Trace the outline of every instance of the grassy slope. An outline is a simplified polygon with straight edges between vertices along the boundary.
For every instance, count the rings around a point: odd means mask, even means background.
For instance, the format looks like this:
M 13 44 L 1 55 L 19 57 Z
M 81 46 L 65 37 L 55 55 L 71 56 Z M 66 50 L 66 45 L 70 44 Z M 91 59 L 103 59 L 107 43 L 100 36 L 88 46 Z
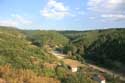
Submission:
M 25 83 L 23 82 L 32 83 L 41 83 L 41 80 L 46 83 L 49 83 L 49 81 L 52 81 L 52 83 L 60 83 L 59 81 L 53 78 L 46 77 L 45 73 L 50 72 L 46 75 L 52 75 L 51 72 L 52 71 L 43 70 L 42 66 L 44 62 L 51 62 L 56 61 L 56 58 L 53 56 L 46 53 L 43 49 L 36 46 L 32 45 L 31 41 L 28 41 L 26 35 L 24 35 L 22 31 L 12 27 L 0 27 L 0 79 L 2 82 L 17 83 Z
M 18 30 L 13 28 L 14 29 L 9 30 L 11 29 L 5 28 L 0 28 L 0 54 L 1 52 L 0 57 L 0 62 L 1 66 L 3 64 L 9 63 L 13 65 L 15 67 L 21 67 L 28 68 L 34 66 L 31 61 L 32 57 L 33 57 L 39 60 L 39 62 L 47 61 L 52 60 L 49 58 L 54 58 L 48 55 L 41 49 L 37 47 L 31 45 L 30 42 L 31 41 L 26 40 L 26 38 L 24 34 L 22 34 L 22 32 Z
M 48 76 L 54 76 L 54 71 L 52 70 L 49 71 L 48 69 L 42 70 L 42 66 L 43 62 L 51 62 L 56 60 L 54 57 L 48 54 L 40 47 L 39 47 L 32 45 L 32 42 L 28 40 L 27 39 L 26 35 L 22 34 L 25 33 L 21 31 L 14 28 L 10 28 L 2 27 L 0 29 L 0 65 L 2 65 L 0 68 L 0 78 L 2 78 L 9 82 L 16 83 L 21 79 L 20 82 L 27 82 L 32 83 L 34 79 L 34 82 L 36 82 L 40 83 L 42 78 L 45 79 L 45 78 L 37 75 L 40 74 L 44 75 L 44 73 L 48 74 Z M 92 51 L 91 49 L 101 45 L 106 41 L 103 40 L 106 35 L 110 35 L 114 41 L 115 37 L 118 41 L 119 37 L 120 36 L 117 34 L 123 34 L 121 35 L 122 36 L 121 40 L 125 39 L 124 38 L 124 29 L 119 32 L 119 30 L 112 30 L 96 31 L 78 32 L 78 35 L 76 31 L 75 37 L 71 31 L 71 34 L 67 36 L 69 33 L 65 34 L 65 36 L 70 37 L 74 45 L 82 46 L 83 45 L 88 51 L 83 53 L 93 52 Z M 43 37 L 45 38 L 45 42 L 47 41 L 47 44 L 51 43 L 48 40 L 51 40 L 52 45 L 55 45 L 64 44 L 68 42 L 68 39 L 65 37 L 54 32 L 49 31 L 41 32 L 43 31 L 34 32 L 34 31 L 32 32 L 33 40 L 43 40 L 42 36 Z M 52 83 L 58 83 L 60 82 L 52 78 L 48 78 L 47 76 L 46 80 L 52 81 Z M 116 47 L 118 46 L 117 42 L 116 44 L 115 43 Z M 31 32 L 29 32 L 27 33 L 31 35 Z M 39 38 L 35 39 L 33 39 L 37 37 Z M 34 71 L 38 73 L 36 73 L 32 72 Z M 100 50 L 100 47 L 97 48 Z M 30 37 L 31 39 L 32 41 L 32 37 Z M 112 40 L 111 42 L 108 43 L 112 43 Z M 124 47 L 121 48 L 124 49 Z M 95 55 L 99 56 L 98 55 L 98 54 Z M 11 77 L 8 76 L 11 75 Z M 109 50 L 112 51 L 114 50 Z M 108 53 L 107 50 L 106 52 Z M 118 37 L 116 37 L 117 35 Z M 108 49 L 107 47 L 106 49 Z M 70 79 L 72 79 L 71 77 Z M 86 80 L 85 78 L 84 80 Z M 107 40 L 107 37 L 106 38 Z M 64 40 L 66 41 L 63 41 Z M 98 41 L 100 42 L 97 42 Z M 124 41 L 123 42 L 124 44 Z M 93 44 L 94 43 L 96 44 Z M 123 53 L 124 55 L 124 52 Z M 60 75 L 60 72 L 59 73 Z M 14 74 L 15 73 L 17 74 Z

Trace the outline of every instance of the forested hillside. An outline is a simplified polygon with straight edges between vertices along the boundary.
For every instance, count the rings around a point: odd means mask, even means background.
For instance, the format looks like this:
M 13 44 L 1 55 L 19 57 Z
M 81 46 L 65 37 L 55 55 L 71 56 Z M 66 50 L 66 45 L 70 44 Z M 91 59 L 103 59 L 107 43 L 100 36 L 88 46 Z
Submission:
M 24 31 L 24 32 L 27 36 L 28 39 L 34 43 L 32 44 L 39 46 L 39 47 L 43 47 L 47 45 L 51 46 L 52 47 L 58 46 L 62 46 L 68 43 L 69 41 L 70 40 L 66 37 L 62 35 L 55 31 L 48 31 L 36 30 L 32 31 L 28 30 L 30 31 Z
M 21 30 L 11 27 L 0 27 L 0 82 L 3 83 L 51 83 L 72 83 L 73 76 L 75 75 L 80 76 L 77 78 L 76 76 L 74 81 L 76 82 L 80 81 L 81 83 L 83 82 L 90 83 L 93 81 L 82 75 L 83 79 L 81 79 L 81 75 L 73 74 L 72 74 L 68 68 L 68 66 L 63 63 L 59 61 L 58 61 L 56 57 L 47 52 L 47 48 L 50 49 L 48 48 L 62 47 L 68 43 L 69 41 L 70 40 L 66 37 L 62 35 L 57 32 L 53 31 L 25 31 Z M 58 65 L 58 63 L 62 63 L 62 65 Z M 70 78 L 68 78 L 69 76 L 70 74 Z
M 65 54 L 67 54 L 67 58 L 73 60 L 71 59 L 75 59 L 80 61 L 84 64 L 86 64 L 86 60 L 87 61 L 95 62 L 93 63 L 99 65 L 112 69 L 119 69 L 124 70 L 125 58 L 124 56 L 125 54 L 124 50 L 125 46 L 125 29 L 112 29 L 106 30 L 82 31 L 55 31 L 33 30 L 20 30 L 16 28 L 12 27 L 2 27 L 1 25 L 0 30 L 0 80 L 4 83 L 57 83 L 97 83 L 91 79 L 92 75 L 95 73 L 99 73 L 99 71 L 93 69 L 87 66 L 78 68 L 78 72 L 74 73 L 70 70 L 69 66 L 64 63 L 64 62 L 59 60 L 53 55 L 52 55 L 50 51 L 56 50 Z M 124 83 L 124 81 L 120 81 L 119 79 L 114 78 L 111 76 L 107 76 L 107 74 L 104 74 L 106 77 L 108 81 L 107 83 Z
M 82 32 L 77 32 L 79 33 L 70 31 L 68 32 L 60 32 L 62 33 L 66 36 L 70 38 L 68 39 L 71 39 L 71 42 L 69 46 L 71 48 L 67 49 L 70 51 L 70 54 L 74 55 L 76 58 L 77 59 L 81 60 L 82 62 L 81 58 L 83 58 L 88 61 L 88 60 L 94 62 L 94 64 L 98 64 L 98 65 L 112 69 L 116 69 L 116 70 L 120 69 L 121 70 L 119 71 L 124 70 L 125 62 L 124 63 L 125 57 L 125 50 L 124 52 L 125 46 L 125 29 L 109 29 L 105 30 L 97 30 Z M 66 49 L 68 48 L 64 48 Z
M 125 29 L 121 29 L 117 30 L 113 30 L 105 31 L 100 32 L 100 35 L 99 35 L 97 40 L 92 43 L 87 49 L 86 54 L 86 58 L 90 59 L 94 61 L 96 61 L 96 63 L 100 64 L 106 67 L 108 67 L 114 69 L 123 68 L 124 70 L 125 58 L 125 50 L 124 52 L 125 46 Z

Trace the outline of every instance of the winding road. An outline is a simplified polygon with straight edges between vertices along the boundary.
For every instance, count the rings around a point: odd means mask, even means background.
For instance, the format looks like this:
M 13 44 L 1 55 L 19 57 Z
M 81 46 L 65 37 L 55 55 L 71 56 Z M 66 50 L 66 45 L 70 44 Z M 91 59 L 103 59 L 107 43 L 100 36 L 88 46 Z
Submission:
M 119 74 L 113 72 L 104 68 L 96 66 L 96 65 L 91 64 L 87 63 L 86 66 L 88 66 L 101 72 L 103 72 L 115 77 L 119 77 L 121 79 L 119 80 L 125 81 L 125 77 Z M 63 60 L 64 60 L 67 55 L 59 53 L 58 51 L 51 51 L 51 54 L 57 57 L 58 59 Z M 81 64 L 84 65 L 86 64 Z M 72 60 L 71 58 L 70 60 Z M 75 59 L 75 61 L 76 61 L 76 60 Z M 78 61 L 77 60 L 77 62 L 78 62 Z

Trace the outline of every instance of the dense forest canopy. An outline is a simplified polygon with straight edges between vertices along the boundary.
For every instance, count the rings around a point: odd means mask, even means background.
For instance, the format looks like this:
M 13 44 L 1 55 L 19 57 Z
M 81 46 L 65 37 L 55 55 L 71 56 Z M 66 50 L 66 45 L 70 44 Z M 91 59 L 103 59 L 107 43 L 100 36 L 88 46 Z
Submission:
M 75 51 L 73 50 L 69 50 L 72 51 L 72 54 L 79 55 L 83 58 L 88 59 L 86 60 L 90 60 L 99 65 L 115 69 L 118 68 L 123 68 L 124 64 L 125 64 L 124 59 L 125 61 L 125 50 L 124 52 L 125 46 L 125 29 L 123 28 L 119 29 L 114 29 L 100 30 L 86 31 L 81 32 L 81 31 L 77 33 L 78 32 L 70 31 L 72 32 L 68 31 L 64 32 L 66 31 L 59 32 L 61 33 L 68 37 L 70 40 L 71 38 L 72 47 L 75 47 Z

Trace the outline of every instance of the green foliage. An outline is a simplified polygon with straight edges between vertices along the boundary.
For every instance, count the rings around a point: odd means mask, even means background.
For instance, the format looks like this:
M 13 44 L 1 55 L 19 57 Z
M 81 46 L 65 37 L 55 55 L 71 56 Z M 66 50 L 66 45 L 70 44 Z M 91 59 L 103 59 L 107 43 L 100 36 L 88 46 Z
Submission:
M 79 73 L 73 74 L 68 75 L 65 79 L 62 80 L 62 83 L 97 83 L 93 81 L 85 76 L 82 72 L 77 72 Z
M 67 73 L 66 69 L 62 67 L 57 67 L 56 69 L 56 73 L 58 78 L 61 79 L 65 77 Z
M 124 66 L 125 62 L 125 51 L 124 53 L 125 45 L 125 29 L 121 29 L 101 30 L 90 31 L 82 32 L 83 31 L 76 32 L 78 31 L 65 32 L 47 31 L 38 31 L 40 30 L 32 31 L 25 31 L 19 30 L 15 28 L 9 27 L 0 27 L 0 77 L 10 83 L 18 83 L 19 78 L 20 80 L 21 78 L 20 83 L 26 82 L 31 83 L 33 82 L 40 83 L 42 79 L 40 75 L 46 76 L 47 78 L 43 78 L 47 80 L 49 76 L 50 77 L 56 77 L 59 79 L 61 79 L 62 83 L 94 83 L 90 78 L 86 76 L 88 72 L 85 74 L 81 72 L 73 73 L 69 72 L 69 70 L 67 66 L 63 62 L 61 66 L 57 66 L 57 67 L 53 69 L 45 68 L 43 67 L 43 63 L 48 62 L 56 62 L 56 58 L 45 51 L 44 47 L 48 47 L 55 48 L 55 47 L 62 48 L 63 52 L 69 55 L 73 55 L 73 59 L 76 59 L 82 62 L 83 62 L 84 58 L 88 60 L 92 60 L 101 65 L 101 66 L 112 67 L 118 69 Z M 120 83 L 119 79 L 115 79 L 112 81 L 109 80 L 110 83 Z M 59 83 L 59 81 L 56 81 L 52 79 L 49 79 L 51 81 L 53 81 L 53 83 Z M 6 64 L 10 64 L 11 65 L 11 69 L 10 66 L 6 66 Z M 49 83 L 49 81 L 45 81 L 45 83 Z M 64 34 L 65 36 L 61 35 Z
M 55 75 L 56 74 L 54 69 L 49 69 L 46 68 L 42 69 L 42 72 L 44 76 L 50 77 L 54 77 Z
M 44 77 L 39 75 L 39 76 L 31 70 L 29 69 L 18 69 L 18 70 L 11 67 L 11 65 L 6 65 L 4 66 L 0 66 L 0 82 L 3 83 L 42 83 L 40 82 L 45 83 L 51 83 L 49 82 L 54 83 L 60 83 L 60 81 L 56 79 L 51 77 L 52 78 L 48 77 L 45 77 L 44 75 Z
M 66 54 L 70 55 L 70 56 L 75 54 L 77 50 L 77 48 L 72 44 L 68 44 L 63 47 L 63 52 Z
M 97 63 L 107 67 L 118 68 L 122 67 L 123 64 L 125 64 L 125 55 L 124 57 L 125 53 L 124 51 L 125 47 L 125 30 L 113 30 L 109 32 L 108 30 L 106 33 L 106 31 L 99 33 L 101 34 L 95 42 L 92 43 L 94 44 L 91 44 L 87 50 L 86 54 L 86 58 L 88 58 L 92 60 L 95 60 Z
M 45 53 L 43 49 L 36 46 L 30 44 L 31 41 L 26 40 L 26 36 L 21 32 L 23 31 L 14 28 L 13 27 L 11 31 L 11 28 L 2 27 L 1 29 L 0 27 L 0 65 L 4 65 L 8 63 L 12 65 L 13 67 L 18 68 L 32 68 L 30 69 L 34 68 L 35 65 L 41 65 L 39 64 L 45 61 L 51 61 L 51 60 L 55 58 L 50 55 L 46 53 Z M 35 59 L 34 61 L 32 60 Z
M 88 60 L 94 61 L 96 63 L 102 66 L 108 67 L 111 68 L 115 69 L 119 68 L 117 69 L 124 68 L 123 67 L 125 63 L 125 50 L 124 52 L 125 46 L 125 29 L 109 29 L 105 30 L 101 30 L 85 31 L 86 32 L 82 31 L 63 31 L 59 33 L 61 33 L 68 37 L 71 41 L 69 42 L 72 43 L 75 48 L 76 46 L 74 55 L 79 56 L 74 58 L 76 58 L 81 61 L 80 56 L 83 57 L 83 61 L 84 59 L 84 58 Z M 71 55 L 73 51 L 72 50 L 72 46 L 70 44 L 65 47 L 66 52 L 67 51 L 71 50 L 70 51 Z M 123 70 L 125 69 L 121 69 Z
M 83 35 L 83 31 L 57 31 L 67 37 L 71 40 L 73 40 Z
M 67 38 L 55 31 L 26 31 L 24 32 L 28 35 L 28 39 L 30 39 L 33 43 L 34 44 L 40 47 L 42 46 L 43 47 L 46 45 L 48 45 L 52 47 L 57 46 L 59 46 L 67 44 L 69 40 Z

